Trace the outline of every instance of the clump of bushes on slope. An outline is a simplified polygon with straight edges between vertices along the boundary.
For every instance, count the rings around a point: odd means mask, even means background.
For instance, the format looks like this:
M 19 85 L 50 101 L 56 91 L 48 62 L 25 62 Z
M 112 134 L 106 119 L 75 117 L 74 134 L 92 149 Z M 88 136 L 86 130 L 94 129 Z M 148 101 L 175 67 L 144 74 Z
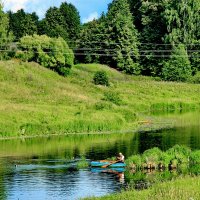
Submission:
M 94 75 L 93 80 L 95 85 L 100 85 L 109 86 L 109 82 L 107 73 L 104 71 L 97 71 Z
M 70 69 L 73 65 L 74 61 L 74 56 L 73 52 L 68 46 L 66 42 L 63 38 L 51 38 L 45 35 L 40 36 L 36 35 L 32 35 L 34 36 L 25 36 L 20 39 L 19 44 L 19 49 L 16 53 L 16 57 L 19 58 L 24 61 L 33 61 L 38 63 L 45 67 L 57 72 L 61 75 L 65 76 L 69 73 Z

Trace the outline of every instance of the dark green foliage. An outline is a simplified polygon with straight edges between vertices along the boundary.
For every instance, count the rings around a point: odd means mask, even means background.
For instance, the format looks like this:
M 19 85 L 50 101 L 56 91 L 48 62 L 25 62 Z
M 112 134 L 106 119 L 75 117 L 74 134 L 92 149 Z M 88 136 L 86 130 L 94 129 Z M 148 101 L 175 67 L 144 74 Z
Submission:
M 188 80 L 191 76 L 191 68 L 187 53 L 185 49 L 184 45 L 180 44 L 177 46 L 175 46 L 170 57 L 169 61 L 165 62 L 164 63 L 162 71 L 162 75 L 164 80 L 173 81 L 184 81 Z
M 104 71 L 97 71 L 94 75 L 93 80 L 96 85 L 100 85 L 109 86 L 109 82 L 107 73 Z
M 166 33 L 167 29 L 165 24 L 165 20 L 163 19 L 163 15 L 162 15 L 165 9 L 162 1 L 148 1 L 140 0 L 140 4 L 141 6 L 139 10 L 140 10 L 141 22 L 142 26 L 141 27 L 140 42 L 142 43 L 140 47 L 140 55 L 141 57 L 140 62 L 142 66 L 142 74 L 146 75 L 155 76 L 159 76 L 161 72 L 161 67 L 160 63 L 164 60 L 164 55 L 166 55 L 166 50 L 170 50 L 167 48 L 169 47 L 164 45 L 163 38 Z
M 142 25 L 142 13 L 140 9 L 142 5 L 142 0 L 128 0 L 128 2 L 130 6 L 130 10 L 132 15 L 133 15 L 134 19 L 134 23 L 138 31 L 141 31 L 143 26 Z
M 26 35 L 32 35 L 37 33 L 38 19 L 38 15 L 37 17 L 36 13 L 28 14 L 30 13 L 24 13 L 26 12 L 22 9 L 20 10 L 19 10 L 15 13 L 14 13 L 10 11 L 8 12 L 9 18 L 9 31 L 13 33 L 15 37 L 16 42 L 17 41 L 22 37 Z
M 74 57 L 72 50 L 68 47 L 67 43 L 61 38 L 50 38 L 44 35 L 42 36 L 35 35 L 31 36 L 24 36 L 24 37 L 20 39 L 19 46 L 20 50 L 16 52 L 16 57 L 21 59 L 25 61 L 33 61 L 37 62 L 43 66 L 47 68 L 49 68 L 55 71 L 64 76 L 68 74 L 70 69 L 73 65 Z

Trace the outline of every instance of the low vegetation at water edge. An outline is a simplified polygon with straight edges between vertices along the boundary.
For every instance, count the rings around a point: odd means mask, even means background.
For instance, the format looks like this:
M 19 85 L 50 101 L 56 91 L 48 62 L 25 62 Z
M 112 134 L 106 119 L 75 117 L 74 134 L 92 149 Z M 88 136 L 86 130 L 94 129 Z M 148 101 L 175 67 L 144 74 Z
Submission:
M 184 167 L 188 167 L 193 165 L 200 164 L 200 152 L 199 150 L 191 151 L 191 149 L 187 147 L 176 145 L 175 146 L 169 149 L 165 152 L 161 151 L 160 149 L 156 147 L 145 151 L 142 155 L 134 155 L 130 157 L 126 160 L 127 167 L 130 169 L 163 169 L 161 170 L 168 169 L 175 169 Z
M 121 199 L 129 200 L 133 200 L 137 199 L 144 200 L 149 200 L 153 199 L 158 200 L 160 199 L 165 200 L 177 200 L 200 199 L 200 189 L 199 191 L 200 185 L 200 177 L 181 177 L 177 179 L 172 181 L 161 183 L 156 184 L 154 185 L 150 188 L 146 190 L 138 191 L 136 190 L 124 191 L 120 193 L 106 196 L 97 198 L 93 197 L 83 199 L 85 200 L 123 200 Z

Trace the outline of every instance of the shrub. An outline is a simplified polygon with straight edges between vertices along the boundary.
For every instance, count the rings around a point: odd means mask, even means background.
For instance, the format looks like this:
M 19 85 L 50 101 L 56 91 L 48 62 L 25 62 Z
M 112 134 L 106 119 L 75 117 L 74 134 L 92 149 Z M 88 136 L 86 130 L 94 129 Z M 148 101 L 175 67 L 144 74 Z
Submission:
M 181 163 L 187 163 L 189 158 L 191 154 L 191 149 L 187 147 L 178 145 L 175 145 L 175 146 L 167 150 L 166 153 L 172 157 L 170 158 L 172 158 L 178 161 L 179 165 Z
M 200 150 L 195 150 L 197 151 L 192 152 L 190 159 L 190 160 L 192 163 L 193 164 L 200 164 Z
M 190 80 L 190 82 L 197 84 L 200 84 L 200 72 L 197 72 Z
M 97 102 L 95 105 L 95 110 L 102 110 L 106 109 L 111 110 L 112 108 L 112 104 L 108 102 Z
M 130 169 L 134 164 L 138 169 L 142 164 L 141 156 L 139 155 L 134 155 L 130 157 L 126 160 L 127 167 L 128 166 Z
M 81 157 L 81 161 L 80 159 L 77 163 L 77 168 L 80 169 L 86 168 L 90 165 L 89 164 L 85 157 Z
M 25 36 L 20 39 L 19 46 L 19 50 L 17 51 L 15 56 L 20 59 L 24 61 L 34 61 L 40 64 L 45 67 L 55 71 L 61 75 L 65 76 L 69 73 L 70 69 L 73 65 L 74 60 L 74 56 L 73 52 L 68 46 L 64 39 L 60 38 L 51 38 L 45 35 L 40 36 L 36 35 L 32 35 L 34 36 Z
M 109 82 L 107 73 L 104 71 L 97 71 L 94 75 L 93 80 L 95 85 L 100 85 L 109 86 Z
M 156 162 L 160 161 L 160 160 L 162 153 L 162 152 L 159 148 L 155 147 L 156 148 L 149 149 L 144 152 L 142 156 L 143 161 L 146 162 Z
M 118 93 L 117 92 L 109 91 L 104 93 L 104 96 L 103 100 L 112 102 L 113 103 L 117 105 L 121 105 L 122 103 L 122 101 Z

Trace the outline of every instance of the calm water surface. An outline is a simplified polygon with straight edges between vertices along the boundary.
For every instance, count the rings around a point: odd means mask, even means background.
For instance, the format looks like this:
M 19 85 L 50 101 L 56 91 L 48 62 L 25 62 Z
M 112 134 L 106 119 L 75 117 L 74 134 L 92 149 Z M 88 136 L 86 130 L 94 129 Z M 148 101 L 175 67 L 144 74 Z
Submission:
M 48 199 L 53 199 L 62 200 L 67 199 L 72 200 L 90 196 L 100 196 L 118 191 L 122 188 L 125 183 L 129 181 L 129 178 L 120 174 L 110 171 L 106 173 L 95 172 L 90 169 L 73 170 L 77 160 L 82 156 L 86 157 L 88 161 L 102 159 L 112 157 L 118 152 L 123 152 L 126 157 L 135 154 L 144 152 L 145 150 L 156 146 L 165 151 L 176 144 L 185 145 L 193 149 L 200 149 L 200 123 L 190 125 L 182 126 L 176 128 L 154 132 L 134 133 L 103 135 L 87 135 L 40 138 L 19 140 L 14 140 L 0 141 L 0 199 L 17 200 L 24 200 L 35 199 L 39 200 Z

